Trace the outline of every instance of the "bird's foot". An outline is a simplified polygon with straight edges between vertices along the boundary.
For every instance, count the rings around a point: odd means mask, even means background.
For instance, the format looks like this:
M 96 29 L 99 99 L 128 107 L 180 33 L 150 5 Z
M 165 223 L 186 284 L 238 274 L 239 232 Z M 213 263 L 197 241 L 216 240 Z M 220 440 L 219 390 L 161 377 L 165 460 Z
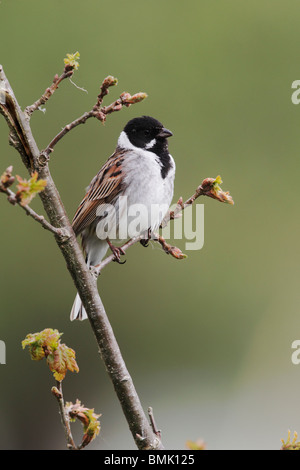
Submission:
M 142 239 L 141 238 L 140 243 L 143 247 L 148 247 L 149 245 L 149 239 Z
M 114 257 L 113 261 L 117 262 L 120 264 L 125 264 L 126 260 L 124 260 L 123 263 L 120 259 L 121 255 L 125 255 L 125 251 L 120 247 L 118 247 L 112 244 L 108 238 L 107 241 L 107 242 L 114 256 Z
M 144 238 L 140 240 L 141 245 L 148 248 L 149 244 L 150 239 L 155 239 L 157 238 L 153 237 L 152 233 L 151 228 L 149 228 L 146 233 L 147 233 L 147 237 Z

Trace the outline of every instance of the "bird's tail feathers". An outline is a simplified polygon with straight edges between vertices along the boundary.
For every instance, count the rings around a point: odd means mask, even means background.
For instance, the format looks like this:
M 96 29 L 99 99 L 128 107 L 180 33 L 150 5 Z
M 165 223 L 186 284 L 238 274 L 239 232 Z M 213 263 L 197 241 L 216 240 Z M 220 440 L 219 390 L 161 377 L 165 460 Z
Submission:
M 91 237 L 86 243 L 86 252 L 87 250 L 86 262 L 88 267 L 98 265 L 106 254 L 108 247 L 106 240 L 100 241 L 99 243 L 99 239 Z M 86 311 L 83 306 L 79 295 L 77 292 L 72 308 L 70 316 L 70 321 L 77 320 L 84 320 L 88 318 Z
M 77 292 L 72 308 L 70 316 L 70 319 L 71 321 L 76 320 L 80 320 L 80 321 L 84 320 L 88 318 L 87 315 L 86 311 L 83 306 L 82 302 L 78 293 Z

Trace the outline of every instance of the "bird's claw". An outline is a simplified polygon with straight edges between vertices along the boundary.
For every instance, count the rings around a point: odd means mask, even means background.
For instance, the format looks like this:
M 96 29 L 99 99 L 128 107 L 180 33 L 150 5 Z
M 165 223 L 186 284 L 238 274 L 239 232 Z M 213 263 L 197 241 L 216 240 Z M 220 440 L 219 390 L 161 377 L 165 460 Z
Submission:
M 121 255 L 125 255 L 125 251 L 120 247 L 118 247 L 112 246 L 111 249 L 114 255 L 114 257 L 113 261 L 118 263 L 119 264 L 125 264 L 126 262 L 126 260 L 122 261 L 120 259 Z
M 147 239 L 146 237 L 140 240 L 141 245 L 145 247 L 148 247 L 149 246 L 149 242 L 151 238 L 152 240 L 152 233 L 151 228 L 149 228 L 146 233 L 147 233 Z

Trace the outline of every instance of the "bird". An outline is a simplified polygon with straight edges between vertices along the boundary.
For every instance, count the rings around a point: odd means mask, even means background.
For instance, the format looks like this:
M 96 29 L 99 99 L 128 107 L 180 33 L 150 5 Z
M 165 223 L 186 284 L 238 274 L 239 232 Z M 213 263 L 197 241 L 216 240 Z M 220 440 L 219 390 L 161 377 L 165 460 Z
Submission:
M 143 242 L 145 247 L 153 231 L 159 227 L 170 206 L 173 196 L 176 164 L 168 149 L 168 140 L 173 134 L 169 129 L 165 128 L 161 122 L 150 116 L 134 117 L 128 122 L 120 133 L 114 153 L 108 159 L 86 189 L 86 194 L 76 210 L 72 223 L 72 227 L 76 236 L 81 236 L 82 248 L 85 254 L 88 267 L 97 266 L 105 256 L 109 247 L 113 253 L 115 261 L 123 265 L 120 257 L 126 253 L 114 243 L 145 234 Z M 70 320 L 85 320 L 87 316 L 78 292 L 71 311 Z

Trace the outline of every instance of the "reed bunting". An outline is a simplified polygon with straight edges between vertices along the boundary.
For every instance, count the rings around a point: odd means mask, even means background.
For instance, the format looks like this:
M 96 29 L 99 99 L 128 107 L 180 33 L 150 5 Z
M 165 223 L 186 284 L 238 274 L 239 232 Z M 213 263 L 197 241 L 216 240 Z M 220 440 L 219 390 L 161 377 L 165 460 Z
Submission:
M 86 194 L 75 214 L 72 224 L 73 229 L 76 235 L 81 235 L 83 248 L 88 266 L 95 266 L 99 264 L 105 255 L 109 246 L 114 254 L 116 261 L 120 262 L 120 256 L 124 254 L 121 248 L 114 245 L 114 241 L 119 241 L 145 234 L 145 239 L 150 238 L 150 233 L 158 228 L 170 205 L 173 197 L 175 170 L 175 163 L 168 149 L 168 137 L 172 136 L 172 132 L 167 129 L 157 120 L 147 115 L 129 120 L 119 137 L 116 150 L 103 166 L 88 186 Z M 77 293 L 72 309 L 70 318 L 82 320 L 87 318 L 86 312 Z

